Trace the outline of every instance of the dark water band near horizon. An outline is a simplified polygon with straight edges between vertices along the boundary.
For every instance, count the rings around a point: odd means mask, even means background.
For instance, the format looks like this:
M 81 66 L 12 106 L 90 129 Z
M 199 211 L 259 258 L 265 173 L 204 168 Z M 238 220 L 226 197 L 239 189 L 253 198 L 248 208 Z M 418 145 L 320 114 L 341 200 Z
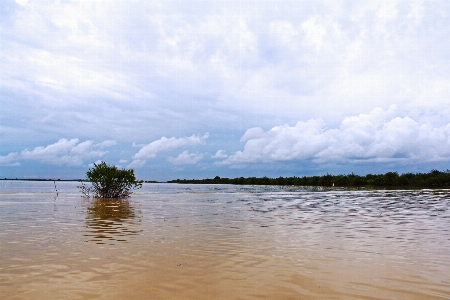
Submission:
M 298 187 L 211 185 L 146 184 L 127 200 L 83 199 L 77 188 L 77 182 L 56 182 L 56 190 L 53 182 L 2 181 L 0 188 L 0 299 L 376 299 L 450 299 L 450 190 L 353 190 Z

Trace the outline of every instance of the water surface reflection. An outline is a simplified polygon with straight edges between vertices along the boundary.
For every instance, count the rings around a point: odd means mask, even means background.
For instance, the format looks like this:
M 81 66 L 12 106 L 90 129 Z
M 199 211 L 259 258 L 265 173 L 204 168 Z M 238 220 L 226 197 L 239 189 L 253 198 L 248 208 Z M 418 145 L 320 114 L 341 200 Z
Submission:
M 127 242 L 128 238 L 131 236 L 139 234 L 142 230 L 139 224 L 141 221 L 142 214 L 140 210 L 135 208 L 135 204 L 126 199 L 113 199 L 97 198 L 89 201 L 87 208 L 86 223 L 87 232 L 84 234 L 87 238 L 86 242 L 95 242 L 98 244 L 114 244 L 114 242 Z
M 55 200 L 53 182 L 34 182 L 26 183 L 5 181 L 0 188 L 0 299 L 197 299 L 277 299 L 281 300 L 294 299 L 450 299 L 450 190 L 357 190 L 259 186 L 147 184 L 127 200 L 96 199 L 87 201 L 80 197 L 76 182 L 58 183 L 59 197 Z

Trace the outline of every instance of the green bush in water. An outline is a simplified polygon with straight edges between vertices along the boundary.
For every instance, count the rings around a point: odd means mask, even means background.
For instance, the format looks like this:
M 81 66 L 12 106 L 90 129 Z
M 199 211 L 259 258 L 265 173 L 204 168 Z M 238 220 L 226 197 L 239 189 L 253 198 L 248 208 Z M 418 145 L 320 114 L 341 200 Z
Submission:
M 97 163 L 99 164 L 94 163 L 94 167 L 86 172 L 86 178 L 92 185 L 88 186 L 82 182 L 80 188 L 85 197 L 89 197 L 92 195 L 93 198 L 128 198 L 132 193 L 131 189 L 138 189 L 142 187 L 143 181 L 136 180 L 133 169 L 123 169 L 119 170 L 116 166 L 109 165 L 104 162 Z

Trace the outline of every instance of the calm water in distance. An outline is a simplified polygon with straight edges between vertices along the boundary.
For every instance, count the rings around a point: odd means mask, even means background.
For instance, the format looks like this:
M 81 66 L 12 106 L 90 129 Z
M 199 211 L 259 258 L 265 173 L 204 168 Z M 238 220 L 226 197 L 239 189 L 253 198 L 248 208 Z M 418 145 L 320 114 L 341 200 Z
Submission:
M 213 185 L 146 184 L 127 200 L 85 199 L 77 189 L 78 182 L 56 182 L 56 189 L 54 182 L 0 181 L 0 299 L 316 299 L 450 299 L 450 190 L 354 190 L 295 187 Z

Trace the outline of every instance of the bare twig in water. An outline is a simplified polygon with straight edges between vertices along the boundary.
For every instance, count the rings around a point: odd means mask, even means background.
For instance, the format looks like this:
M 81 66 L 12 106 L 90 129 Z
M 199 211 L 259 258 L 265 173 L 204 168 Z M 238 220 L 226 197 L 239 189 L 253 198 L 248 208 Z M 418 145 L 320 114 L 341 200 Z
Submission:
M 81 191 L 83 194 L 82 198 L 83 197 L 86 198 L 90 198 L 90 194 L 92 187 L 93 186 L 88 186 L 83 182 L 82 181 L 80 186 L 77 186 Z
M 56 201 L 56 199 L 58 196 L 59 195 L 58 192 L 56 185 L 56 183 L 54 180 L 54 184 L 56 192 L 56 197 L 54 197 L 54 201 Z

